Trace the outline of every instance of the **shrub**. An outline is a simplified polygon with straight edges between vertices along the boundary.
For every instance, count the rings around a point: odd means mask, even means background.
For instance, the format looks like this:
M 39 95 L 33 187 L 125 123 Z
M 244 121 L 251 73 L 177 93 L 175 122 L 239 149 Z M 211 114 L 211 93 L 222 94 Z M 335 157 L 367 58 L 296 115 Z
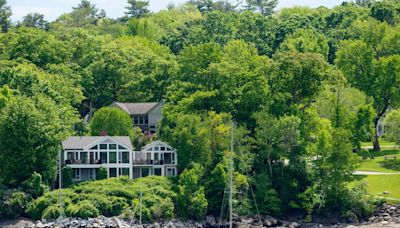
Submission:
M 173 218 L 175 194 L 171 189 L 171 181 L 165 177 L 156 177 L 152 176 L 133 180 L 126 177 L 117 178 L 113 178 L 97 181 L 86 182 L 75 185 L 67 189 L 62 190 L 65 213 L 67 216 L 84 218 L 96 216 L 100 214 L 107 216 L 114 216 L 122 214 L 125 211 L 129 212 L 131 208 L 137 206 L 139 201 L 139 194 L 141 190 L 143 191 L 144 219 L 153 220 L 160 218 Z M 43 217 L 49 218 L 55 215 L 54 205 L 58 205 L 59 199 L 59 190 L 49 192 L 34 200 L 29 206 L 27 211 L 33 219 L 40 219 Z
M 67 188 L 71 186 L 73 182 L 72 179 L 72 168 L 68 167 L 64 167 L 62 170 L 62 186 L 63 188 Z
M 386 168 L 395 170 L 400 171 L 400 160 L 386 160 L 382 162 L 382 166 Z
M 43 183 L 41 174 L 34 172 L 30 178 L 23 183 L 24 191 L 29 194 L 34 198 L 36 198 L 42 195 L 47 191 L 48 191 L 48 186 L 47 186 Z
M 43 211 L 42 218 L 43 219 L 55 219 L 59 217 L 60 215 L 60 207 L 56 205 L 52 205 L 48 207 Z
M 100 167 L 97 172 L 96 175 L 96 180 L 100 180 L 107 179 L 107 169 L 103 167 Z
M 4 192 L 0 202 L 0 217 L 9 219 L 13 218 L 17 218 L 21 216 L 24 212 L 28 203 L 28 197 L 24 192 L 14 189 L 10 189 L 12 190 L 7 190 Z
M 95 217 L 99 216 L 100 212 L 99 211 L 90 201 L 86 200 L 79 202 L 76 206 L 74 205 L 70 205 L 67 209 L 69 216 L 73 217 L 77 217 L 86 219 L 90 217 L 92 218 Z

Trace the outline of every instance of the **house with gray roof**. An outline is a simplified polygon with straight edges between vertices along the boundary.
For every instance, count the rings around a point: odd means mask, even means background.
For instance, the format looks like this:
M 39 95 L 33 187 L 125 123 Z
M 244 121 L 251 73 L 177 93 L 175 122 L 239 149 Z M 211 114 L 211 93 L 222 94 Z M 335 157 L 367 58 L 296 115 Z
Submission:
M 73 173 L 72 179 L 77 182 L 82 181 L 95 180 L 101 166 L 107 170 L 107 177 L 129 176 L 131 178 L 137 178 L 151 175 L 168 176 L 177 176 L 177 155 L 175 150 L 165 142 L 159 141 L 152 142 L 144 147 L 139 151 L 135 151 L 129 137 L 123 136 L 73 136 L 62 142 L 63 150 L 63 157 L 64 165 L 71 168 Z
M 152 134 L 156 133 L 158 124 L 162 117 L 162 109 L 164 104 L 161 100 L 161 102 L 134 103 L 126 103 L 114 102 L 110 107 L 115 107 L 120 109 L 124 111 L 130 115 L 132 119 L 133 126 L 141 128 L 144 133 Z

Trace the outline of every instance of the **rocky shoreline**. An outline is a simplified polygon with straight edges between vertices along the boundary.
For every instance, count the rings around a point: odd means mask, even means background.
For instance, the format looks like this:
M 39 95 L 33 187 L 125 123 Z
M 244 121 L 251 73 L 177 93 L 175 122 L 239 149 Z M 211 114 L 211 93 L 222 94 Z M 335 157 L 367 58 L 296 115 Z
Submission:
M 131 227 L 140 228 L 200 228 L 227 227 L 223 225 L 219 226 L 218 222 L 214 216 L 208 216 L 202 221 L 183 221 L 178 219 L 174 219 L 169 221 L 161 221 L 157 223 L 137 225 L 136 221 L 131 224 L 131 222 L 121 217 L 112 217 L 110 218 L 102 216 L 99 217 L 86 219 L 72 218 L 66 218 L 53 221 L 45 221 L 45 220 L 33 222 L 25 221 L 24 225 L 20 220 L 17 226 L 10 224 L 0 224 L 0 227 L 16 227 L 39 228 L 59 228 L 64 227 L 79 228 L 83 227 L 90 228 L 98 228 L 102 227 L 113 228 L 127 228 Z M 358 222 L 360 223 L 354 222 L 350 224 L 333 224 L 326 225 L 315 223 L 305 223 L 301 221 L 291 222 L 278 219 L 268 216 L 262 216 L 261 218 L 240 216 L 234 218 L 234 228 L 255 228 L 270 227 L 293 228 L 298 228 L 302 227 L 307 228 L 321 228 L 330 227 L 334 228 L 355 227 L 363 227 L 367 228 L 380 227 L 400 227 L 400 205 L 391 205 L 387 204 L 376 208 L 372 216 L 366 221 Z

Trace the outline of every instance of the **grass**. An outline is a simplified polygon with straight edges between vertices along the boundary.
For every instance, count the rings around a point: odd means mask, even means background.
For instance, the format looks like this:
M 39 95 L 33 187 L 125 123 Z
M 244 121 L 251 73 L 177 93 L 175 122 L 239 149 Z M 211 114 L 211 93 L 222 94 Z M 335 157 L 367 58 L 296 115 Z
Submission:
M 391 142 L 383 140 L 379 140 L 379 144 L 382 148 L 382 146 L 387 147 L 396 147 L 397 145 L 393 142 Z M 373 143 L 371 142 L 362 142 L 361 145 L 363 147 L 369 146 L 373 146 Z
M 360 176 L 362 175 L 358 176 L 357 177 L 358 180 L 363 180 L 367 181 L 368 184 L 367 189 L 369 194 L 385 198 L 392 202 L 395 201 L 400 201 L 400 175 L 372 175 Z M 383 192 L 388 190 L 389 194 L 385 195 L 384 196 Z M 355 186 L 355 181 L 351 185 Z
M 373 161 L 372 159 L 363 160 L 361 154 L 360 157 L 360 161 L 359 166 L 356 170 L 362 171 L 366 171 L 383 172 L 394 173 L 398 171 L 390 169 L 389 169 L 382 167 L 381 163 L 384 161 L 384 156 L 387 155 L 398 155 L 398 159 L 400 159 L 400 150 L 386 149 L 382 149 L 382 150 L 378 152 L 374 151 L 369 151 L 369 153 L 368 157 L 374 157 Z

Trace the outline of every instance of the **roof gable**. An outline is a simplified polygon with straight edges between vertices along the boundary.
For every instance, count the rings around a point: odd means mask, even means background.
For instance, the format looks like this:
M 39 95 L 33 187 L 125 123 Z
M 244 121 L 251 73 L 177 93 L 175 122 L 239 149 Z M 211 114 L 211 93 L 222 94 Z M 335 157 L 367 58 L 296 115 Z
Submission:
M 114 102 L 113 105 L 114 106 L 119 108 L 131 115 L 140 115 L 147 114 L 150 112 L 160 104 L 162 102 L 157 102 L 137 103 L 126 103 Z
M 86 150 L 91 148 L 95 145 L 103 143 L 113 143 L 120 144 L 126 148 L 127 148 L 132 151 L 133 147 L 129 137 L 125 136 L 72 136 L 62 142 L 63 149 L 66 150 L 71 149 L 75 149 Z

